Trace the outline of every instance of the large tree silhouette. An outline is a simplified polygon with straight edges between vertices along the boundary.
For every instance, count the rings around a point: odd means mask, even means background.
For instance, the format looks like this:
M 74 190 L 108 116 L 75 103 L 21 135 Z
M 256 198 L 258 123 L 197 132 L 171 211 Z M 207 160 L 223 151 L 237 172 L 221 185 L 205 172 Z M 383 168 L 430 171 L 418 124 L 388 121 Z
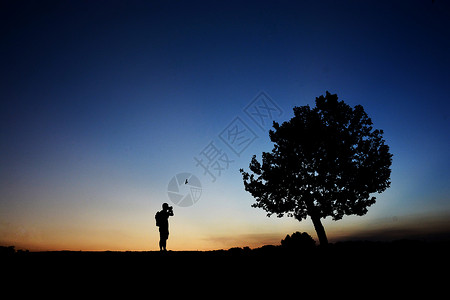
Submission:
M 321 219 L 331 215 L 333 220 L 339 220 L 345 215 L 365 215 L 368 207 L 375 203 L 375 198 L 372 194 L 376 192 L 380 193 L 390 186 L 390 179 L 392 156 L 382 136 L 384 131 L 372 128 L 373 124 L 361 105 L 351 107 L 342 101 L 338 101 L 337 95 L 326 92 L 326 96 L 316 97 L 316 107 L 312 108 L 308 106 L 294 107 L 294 117 L 281 125 L 275 122 L 269 136 L 274 145 L 272 152 L 262 152 L 262 164 L 253 156 L 249 166 L 251 173 L 240 170 L 246 191 L 250 192 L 257 201 L 251 206 L 264 209 L 269 215 L 276 214 L 279 218 L 286 214 L 300 221 L 310 216 L 321 245 L 326 245 L 328 241 Z

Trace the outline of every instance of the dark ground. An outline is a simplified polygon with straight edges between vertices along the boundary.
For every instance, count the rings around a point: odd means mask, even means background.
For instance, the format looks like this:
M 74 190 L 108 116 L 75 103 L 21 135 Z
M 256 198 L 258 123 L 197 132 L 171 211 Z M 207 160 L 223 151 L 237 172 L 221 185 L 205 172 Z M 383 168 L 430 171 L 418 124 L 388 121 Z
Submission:
M 50 292 L 60 290 L 68 293 L 57 296 L 84 295 L 89 290 L 88 296 L 124 295 L 128 298 L 137 298 L 131 295 L 144 293 L 145 298 L 155 298 L 161 291 L 168 295 L 214 297 L 277 297 L 310 297 L 306 295 L 339 296 L 356 296 L 360 298 L 380 296 L 396 297 L 409 295 L 430 297 L 448 292 L 449 278 L 449 258 L 450 242 L 439 242 L 397 241 L 388 243 L 366 242 L 350 242 L 333 244 L 326 247 L 312 247 L 308 249 L 289 249 L 278 246 L 266 246 L 256 249 L 233 248 L 228 250 L 209 251 L 143 252 L 79 252 L 71 251 L 35 252 L 7 251 L 4 247 L 0 256 L 2 268 L 7 280 L 2 280 L 6 287 L 19 283 L 22 287 L 15 290 L 20 293 Z

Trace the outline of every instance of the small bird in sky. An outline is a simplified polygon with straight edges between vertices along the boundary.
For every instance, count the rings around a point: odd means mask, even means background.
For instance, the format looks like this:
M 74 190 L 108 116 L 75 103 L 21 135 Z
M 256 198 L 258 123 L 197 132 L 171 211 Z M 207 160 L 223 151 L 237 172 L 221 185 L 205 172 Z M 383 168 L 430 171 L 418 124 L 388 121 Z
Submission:
M 185 184 L 188 184 L 188 179 L 186 179 L 185 182 Z

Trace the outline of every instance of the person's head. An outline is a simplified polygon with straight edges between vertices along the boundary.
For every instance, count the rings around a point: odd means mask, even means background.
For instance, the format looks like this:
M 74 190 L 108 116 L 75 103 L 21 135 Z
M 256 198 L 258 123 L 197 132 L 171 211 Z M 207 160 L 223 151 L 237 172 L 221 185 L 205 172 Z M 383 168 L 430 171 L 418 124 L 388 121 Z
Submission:
M 162 206 L 163 210 L 168 210 L 169 209 L 169 205 L 167 203 L 163 203 Z

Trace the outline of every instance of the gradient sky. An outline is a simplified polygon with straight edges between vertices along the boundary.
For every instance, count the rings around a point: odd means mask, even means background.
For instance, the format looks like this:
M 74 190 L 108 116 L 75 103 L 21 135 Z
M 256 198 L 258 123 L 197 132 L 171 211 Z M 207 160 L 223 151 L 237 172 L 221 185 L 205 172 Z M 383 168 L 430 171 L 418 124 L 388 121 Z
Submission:
M 202 197 L 190 207 L 174 207 L 168 248 L 175 250 L 204 250 L 280 243 L 284 236 L 295 231 L 306 231 L 317 238 L 310 219 L 299 222 L 291 218 L 267 218 L 265 212 L 251 207 L 254 199 L 244 190 L 239 168 L 247 168 L 251 155 L 272 150 L 267 131 L 260 129 L 243 111 L 263 91 L 282 111 L 273 118 L 280 122 L 291 118 L 293 106 L 314 105 L 314 99 L 329 90 L 351 105 L 362 104 L 377 127 L 384 130 L 386 142 L 394 155 L 390 188 L 377 197 L 377 202 L 364 217 L 348 216 L 337 222 L 326 219 L 324 223 L 330 241 L 353 239 L 432 238 L 450 236 L 450 138 L 450 92 L 450 4 L 445 1 L 395 1 L 222 1 L 125 1 L 2 1 L 0 5 L 0 139 L 0 245 L 15 245 L 18 249 L 46 250 L 157 250 L 159 237 L 153 214 L 168 201 L 167 186 L 172 176 L 184 172 L 193 173 L 202 183 Z M 238 157 L 225 145 L 219 136 L 237 116 L 257 137 Z M 194 161 L 211 141 L 233 162 L 213 181 Z

